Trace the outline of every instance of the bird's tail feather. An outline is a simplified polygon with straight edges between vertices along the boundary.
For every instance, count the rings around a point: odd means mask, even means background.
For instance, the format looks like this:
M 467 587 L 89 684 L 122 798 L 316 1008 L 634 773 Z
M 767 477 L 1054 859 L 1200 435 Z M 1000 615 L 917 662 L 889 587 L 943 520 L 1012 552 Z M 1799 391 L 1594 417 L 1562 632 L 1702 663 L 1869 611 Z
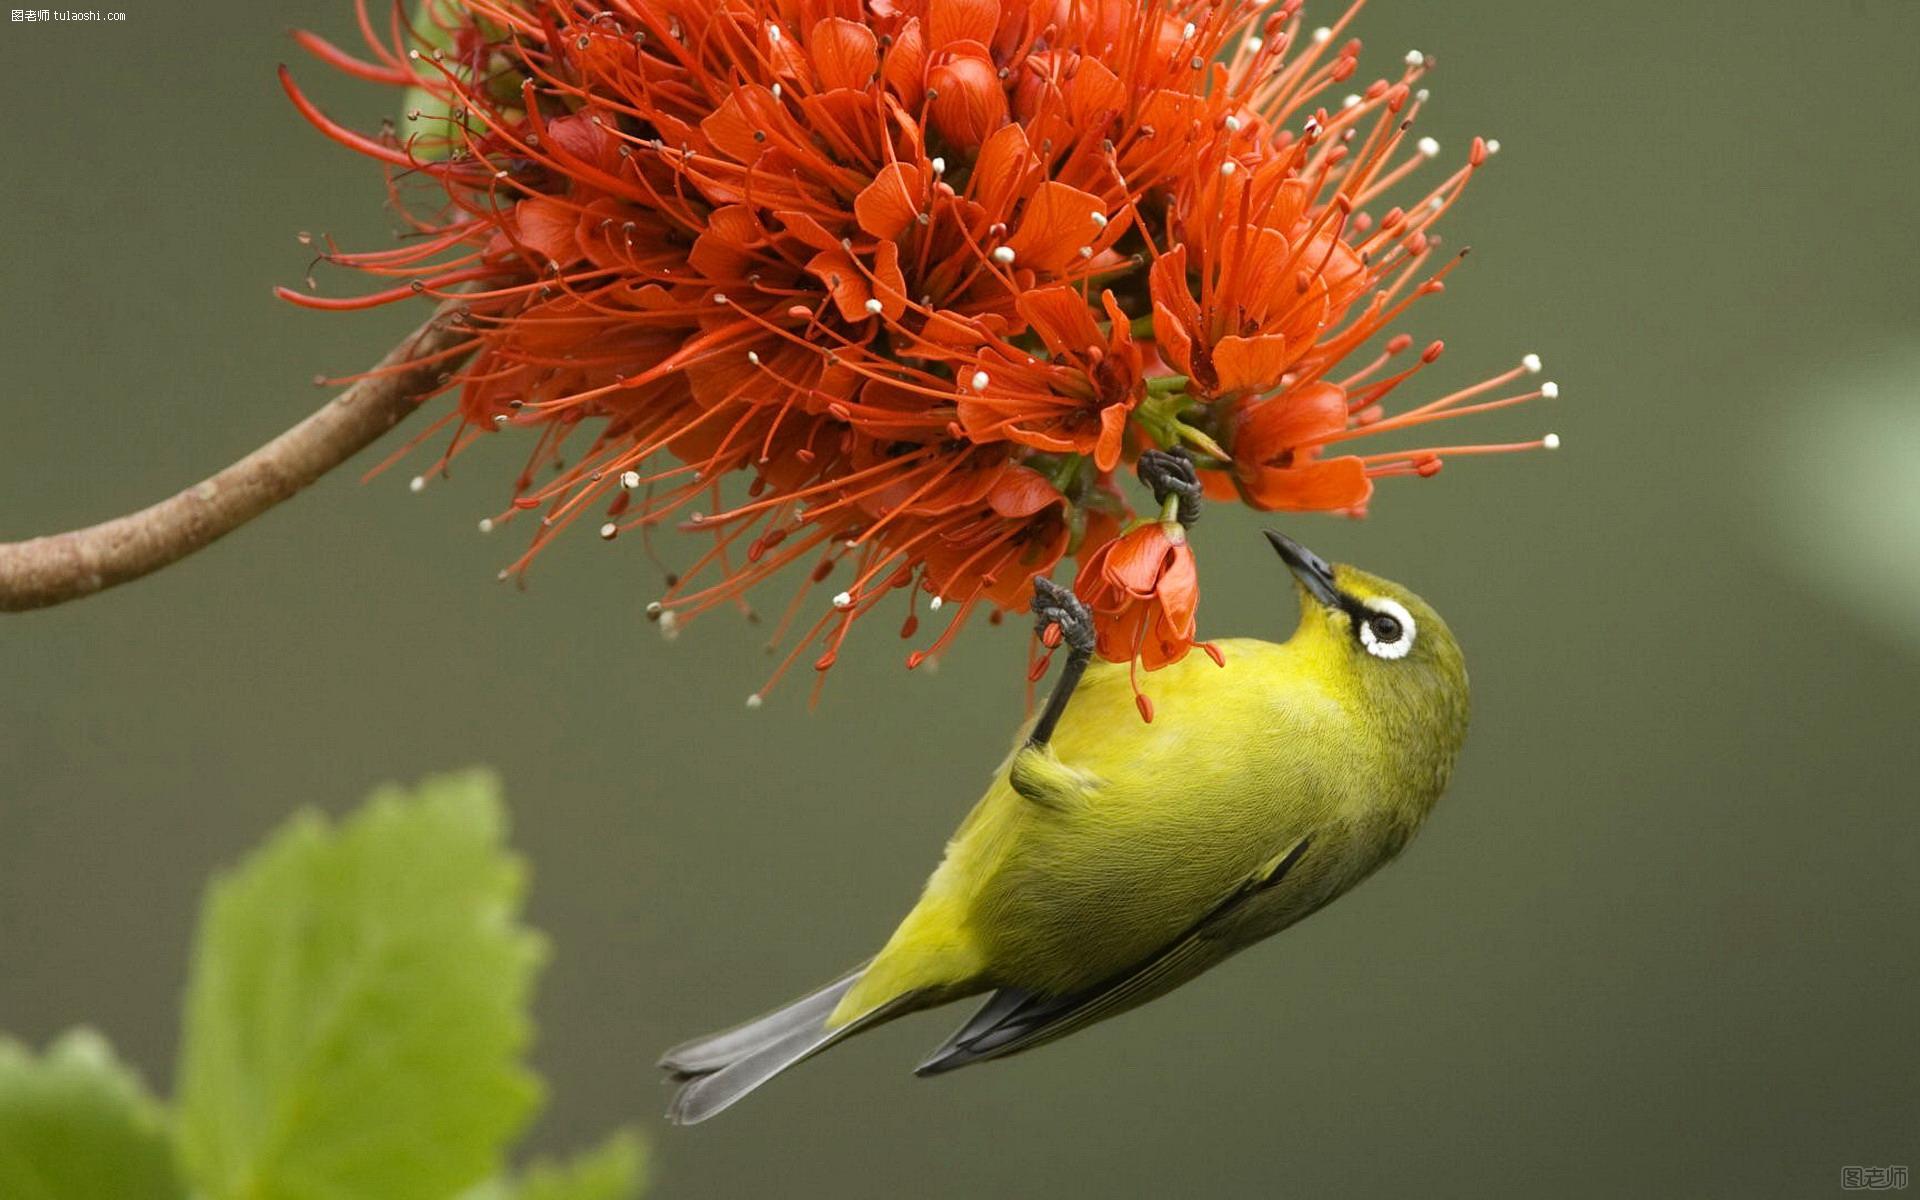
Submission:
M 863 967 L 811 994 L 743 1026 L 681 1045 L 663 1056 L 660 1065 L 683 1083 L 666 1113 L 674 1124 L 691 1125 L 715 1116 L 785 1070 L 850 1035 L 897 1013 L 897 1005 L 889 1005 L 844 1024 L 829 1027 L 828 1018 L 859 978 Z
M 860 978 L 865 968 L 864 964 L 830 984 L 757 1019 L 731 1029 L 692 1040 L 675 1047 L 662 1056 L 659 1065 L 674 1076 L 688 1078 L 716 1071 L 798 1029 L 817 1025 L 825 1019 Z

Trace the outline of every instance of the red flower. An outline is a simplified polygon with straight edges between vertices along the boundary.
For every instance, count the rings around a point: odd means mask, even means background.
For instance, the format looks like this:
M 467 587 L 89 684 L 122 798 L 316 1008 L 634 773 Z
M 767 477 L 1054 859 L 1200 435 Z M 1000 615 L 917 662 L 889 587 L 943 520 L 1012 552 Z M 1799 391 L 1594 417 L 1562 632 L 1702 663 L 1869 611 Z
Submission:
M 1144 393 L 1141 354 L 1135 345 L 1128 320 L 1109 290 L 1101 295 L 1110 330 L 1102 332 L 1083 297 L 1069 287 L 1052 287 L 1020 295 L 1015 308 L 1047 351 L 1045 359 L 1000 340 L 978 352 L 972 372 L 960 372 L 971 394 L 963 394 L 958 403 L 959 418 L 969 437 L 980 443 L 1006 439 L 1038 450 L 1087 454 L 1100 472 L 1111 472 L 1120 460 L 1128 416 Z
M 1198 599 L 1198 578 L 1194 558 L 1183 529 L 1175 522 L 1149 521 L 1096 549 L 1077 574 L 1075 590 L 1095 614 L 1098 624 L 1097 652 L 1114 663 L 1137 660 L 1150 671 L 1181 660 L 1193 646 Z
M 427 0 L 411 25 L 402 7 L 378 21 L 358 0 L 369 61 L 302 34 L 314 54 L 357 77 L 413 90 L 401 136 L 357 134 L 330 121 L 282 77 L 299 110 L 333 139 L 383 163 L 417 233 L 401 248 L 325 257 L 397 285 L 350 301 L 286 294 L 318 308 L 357 308 L 408 298 L 462 296 L 473 358 L 449 380 L 460 398 L 442 468 L 484 432 L 535 432 L 511 505 L 482 527 L 539 516 L 519 573 L 551 536 L 584 517 L 607 538 L 672 522 L 709 540 L 650 610 L 670 626 L 731 603 L 796 561 L 807 571 L 773 636 L 801 630 L 775 679 L 810 646 L 824 671 L 856 622 L 898 589 L 911 638 L 921 611 L 941 610 L 945 626 L 910 662 L 943 649 L 973 611 L 1024 608 L 1032 577 L 1077 551 L 1101 589 L 1101 647 L 1158 667 L 1193 645 L 1193 562 L 1184 543 L 1163 555 L 1143 601 L 1138 556 L 1158 525 L 1112 540 L 1132 513 L 1113 476 L 1148 445 L 1227 446 L 1209 489 L 1263 507 L 1360 511 L 1377 476 L 1433 471 L 1439 451 L 1347 457 L 1332 448 L 1352 436 L 1527 399 L 1462 403 L 1519 372 L 1391 417 L 1380 401 L 1413 371 L 1373 378 L 1401 348 L 1336 380 L 1337 364 L 1439 283 L 1432 228 L 1490 148 L 1407 205 L 1374 212 L 1431 155 L 1408 142 L 1420 60 L 1329 113 L 1315 98 L 1355 74 L 1358 44 L 1306 33 L 1295 0 L 1264 16 L 1252 0 L 824 0 L 809 6 L 786 0 Z M 802 599 L 818 584 L 836 593 L 807 620 Z M 1186 378 L 1149 379 L 1162 363 Z
M 1364 462 L 1353 455 L 1319 460 L 1319 445 L 1349 428 L 1349 410 L 1346 392 L 1334 385 L 1317 381 L 1262 400 L 1243 400 L 1235 404 L 1230 416 L 1230 441 L 1234 448 L 1234 478 L 1251 504 L 1264 510 L 1319 511 L 1360 511 L 1373 490 Z

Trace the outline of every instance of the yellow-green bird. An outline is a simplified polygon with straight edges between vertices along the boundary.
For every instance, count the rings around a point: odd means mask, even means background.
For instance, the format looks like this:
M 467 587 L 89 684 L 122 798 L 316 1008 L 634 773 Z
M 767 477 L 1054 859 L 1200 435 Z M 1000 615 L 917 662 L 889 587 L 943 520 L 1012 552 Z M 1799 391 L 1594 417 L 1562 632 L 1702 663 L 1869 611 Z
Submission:
M 1331 902 L 1394 857 L 1415 833 L 1446 786 L 1468 725 L 1469 693 L 1462 653 L 1433 608 L 1399 585 L 1344 565 L 1332 566 L 1283 534 L 1267 535 L 1297 580 L 1302 612 L 1297 629 L 1285 644 L 1238 638 L 1218 642 L 1225 666 L 1195 654 L 1154 674 L 1157 716 L 1141 722 L 1125 666 L 1092 664 L 1092 621 L 1070 592 L 1036 579 L 1038 625 L 1059 627 L 1070 654 L 1050 700 L 954 836 L 918 902 L 874 958 L 823 988 L 745 1026 L 686 1043 L 664 1055 L 661 1065 L 683 1083 L 667 1115 L 684 1125 L 710 1119 L 782 1071 L 850 1036 L 911 1012 L 990 992 L 988 1002 L 917 1068 L 924 1076 L 1020 1052 L 1155 998 Z M 1194 495 L 1191 463 L 1159 455 L 1142 463 L 1142 475 L 1161 497 Z

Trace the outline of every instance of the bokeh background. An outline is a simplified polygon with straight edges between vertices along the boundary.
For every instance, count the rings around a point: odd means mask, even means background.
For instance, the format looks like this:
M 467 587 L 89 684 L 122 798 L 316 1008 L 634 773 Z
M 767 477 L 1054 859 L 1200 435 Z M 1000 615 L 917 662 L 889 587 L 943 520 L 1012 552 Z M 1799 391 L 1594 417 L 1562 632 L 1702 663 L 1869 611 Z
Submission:
M 1434 481 L 1389 481 L 1367 522 L 1294 518 L 1285 527 L 1320 550 L 1410 582 L 1451 617 L 1475 673 L 1477 722 L 1450 797 L 1403 861 L 1325 913 L 1168 999 L 1031 1056 L 928 1082 L 907 1072 L 960 1014 L 905 1021 L 814 1062 L 712 1126 L 655 1133 L 658 1194 L 674 1196 L 1285 1195 L 1818 1196 L 1838 1191 L 1842 1166 L 1920 1162 L 1920 468 L 1920 167 L 1919 6 L 1904 0 L 1556 3 L 1377 0 L 1359 22 L 1377 69 L 1415 45 L 1440 60 L 1425 128 L 1457 155 L 1476 131 L 1505 144 L 1447 228 L 1476 257 L 1408 328 L 1450 340 L 1448 369 L 1466 380 L 1537 350 L 1566 398 L 1479 426 L 1479 434 L 1562 433 L 1560 454 L 1457 462 Z M 416 498 L 405 468 L 362 485 L 350 469 L 176 570 L 67 608 L 0 619 L 0 1028 L 38 1042 L 76 1021 L 98 1025 L 166 1088 L 193 909 L 203 881 L 301 804 L 341 810 L 375 782 L 480 761 L 502 769 L 536 878 L 531 911 L 558 948 L 541 993 L 538 1059 L 556 1094 L 535 1140 L 558 1149 L 665 1106 L 651 1063 L 664 1045 L 778 1003 L 870 952 L 904 908 L 1020 718 L 1020 634 L 979 628 L 938 670 L 907 674 L 888 631 L 868 629 L 811 712 L 795 687 L 750 714 L 741 703 L 769 667 L 752 630 L 721 614 L 666 645 L 640 612 L 660 583 L 635 546 L 569 538 L 542 559 L 526 592 L 492 582 L 516 543 L 477 535 L 524 449 L 504 440 Z M 96 521 L 159 497 L 257 445 L 317 403 L 310 377 L 367 365 L 417 314 L 311 315 L 269 299 L 308 270 L 300 229 L 371 247 L 388 235 L 376 171 L 309 131 L 274 86 L 295 22 L 350 41 L 347 4 L 124 0 L 127 24 L 0 28 L 0 245 L 0 538 Z M 1285 633 L 1291 595 L 1251 516 L 1219 509 L 1198 529 L 1206 633 Z M 336 114 L 371 127 L 391 97 L 307 63 L 300 78 Z

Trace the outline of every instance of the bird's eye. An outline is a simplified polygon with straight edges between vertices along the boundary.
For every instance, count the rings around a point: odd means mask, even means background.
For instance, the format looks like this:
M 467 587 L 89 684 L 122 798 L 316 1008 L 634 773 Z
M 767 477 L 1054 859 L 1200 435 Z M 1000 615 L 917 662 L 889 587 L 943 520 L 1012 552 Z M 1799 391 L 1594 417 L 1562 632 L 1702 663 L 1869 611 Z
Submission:
M 1365 602 L 1366 616 L 1356 625 L 1360 642 L 1371 655 L 1385 659 L 1400 659 L 1410 652 L 1415 638 L 1415 623 L 1411 614 L 1397 601 L 1382 597 Z

